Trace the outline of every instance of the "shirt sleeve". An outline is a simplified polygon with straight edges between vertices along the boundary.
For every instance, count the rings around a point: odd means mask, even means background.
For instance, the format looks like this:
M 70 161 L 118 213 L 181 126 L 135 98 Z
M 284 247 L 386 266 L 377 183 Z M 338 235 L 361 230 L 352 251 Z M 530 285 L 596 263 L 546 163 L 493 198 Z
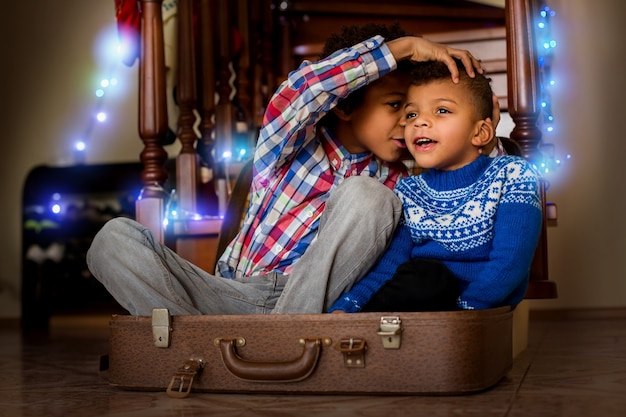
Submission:
M 396 68 L 396 62 L 387 46 L 383 42 L 383 37 L 377 36 L 351 47 L 338 51 L 326 58 L 317 62 L 304 61 L 298 69 L 291 72 L 286 80 L 280 85 L 267 106 L 255 153 L 254 172 L 254 185 L 259 189 L 267 186 L 267 179 L 274 177 L 274 173 L 302 147 L 315 136 L 314 131 L 315 124 L 342 99 L 357 89 L 388 73 Z
M 351 290 L 345 293 L 329 308 L 328 312 L 339 310 L 349 313 L 358 312 L 387 281 L 392 278 L 399 265 L 409 260 L 413 244 L 408 228 L 401 223 L 395 232 L 389 247 L 370 272 L 354 285 Z

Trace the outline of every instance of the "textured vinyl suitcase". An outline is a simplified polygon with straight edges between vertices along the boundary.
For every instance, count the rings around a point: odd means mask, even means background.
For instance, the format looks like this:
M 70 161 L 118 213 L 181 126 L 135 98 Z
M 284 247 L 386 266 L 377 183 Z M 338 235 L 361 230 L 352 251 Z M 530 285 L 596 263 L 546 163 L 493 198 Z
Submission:
M 290 315 L 262 315 L 170 316 L 167 310 L 155 309 L 152 316 L 114 315 L 110 322 L 109 383 L 121 388 L 139 390 L 166 390 L 171 397 L 184 397 L 194 391 L 252 393 L 369 394 L 401 394 L 446 395 L 475 393 L 494 386 L 512 366 L 512 312 L 509 307 L 477 311 Z

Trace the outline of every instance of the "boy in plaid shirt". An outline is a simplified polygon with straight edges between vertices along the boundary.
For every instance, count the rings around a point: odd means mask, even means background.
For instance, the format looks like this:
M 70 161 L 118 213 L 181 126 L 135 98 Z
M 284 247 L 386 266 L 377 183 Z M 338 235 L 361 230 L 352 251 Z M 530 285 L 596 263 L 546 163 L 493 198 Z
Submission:
M 401 123 L 409 73 L 402 67 L 411 61 L 440 60 L 450 68 L 452 79 L 457 81 L 459 73 L 452 57 L 461 59 L 470 77 L 481 67 L 469 52 L 433 43 L 419 37 L 406 36 L 398 26 L 368 25 L 343 29 L 342 35 L 330 37 L 325 49 L 326 58 L 314 63 L 305 62 L 278 88 L 267 107 L 255 152 L 250 206 L 241 230 L 218 261 L 216 276 L 191 264 L 157 241 L 146 228 L 132 220 L 120 218 L 109 221 L 95 237 L 87 257 L 91 272 L 131 314 L 147 315 L 156 307 L 168 308 L 172 314 L 320 313 L 325 311 L 340 295 L 369 270 L 385 248 L 401 215 L 402 207 L 391 191 L 399 177 L 406 175 L 406 168 L 399 160 L 405 148 Z

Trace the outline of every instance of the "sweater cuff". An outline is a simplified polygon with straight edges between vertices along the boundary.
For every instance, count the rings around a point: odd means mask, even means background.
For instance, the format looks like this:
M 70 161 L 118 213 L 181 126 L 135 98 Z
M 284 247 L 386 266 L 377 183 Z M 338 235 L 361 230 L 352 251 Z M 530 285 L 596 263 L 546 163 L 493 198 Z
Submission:
M 343 311 L 347 313 L 353 313 L 361 311 L 361 306 L 354 300 L 349 297 L 342 297 L 335 302 L 328 310 L 329 313 L 332 313 L 334 311 L 339 310 Z
M 466 300 L 459 298 L 457 301 L 457 305 L 460 309 L 467 310 L 481 310 L 488 309 L 496 307 L 496 305 L 481 302 L 474 300 Z

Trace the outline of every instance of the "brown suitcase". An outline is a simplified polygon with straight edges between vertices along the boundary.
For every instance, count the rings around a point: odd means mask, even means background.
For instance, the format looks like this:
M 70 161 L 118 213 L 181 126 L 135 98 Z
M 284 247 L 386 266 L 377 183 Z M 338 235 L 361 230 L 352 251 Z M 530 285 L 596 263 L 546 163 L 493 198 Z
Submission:
M 121 388 L 143 390 L 166 390 L 171 397 L 183 397 L 194 391 L 251 393 L 388 394 L 466 394 L 484 390 L 496 384 L 510 368 L 512 363 L 512 312 L 509 307 L 488 310 L 444 312 L 328 314 L 304 315 L 170 316 L 167 310 L 157 308 L 151 316 L 114 315 L 110 323 L 109 382 Z

